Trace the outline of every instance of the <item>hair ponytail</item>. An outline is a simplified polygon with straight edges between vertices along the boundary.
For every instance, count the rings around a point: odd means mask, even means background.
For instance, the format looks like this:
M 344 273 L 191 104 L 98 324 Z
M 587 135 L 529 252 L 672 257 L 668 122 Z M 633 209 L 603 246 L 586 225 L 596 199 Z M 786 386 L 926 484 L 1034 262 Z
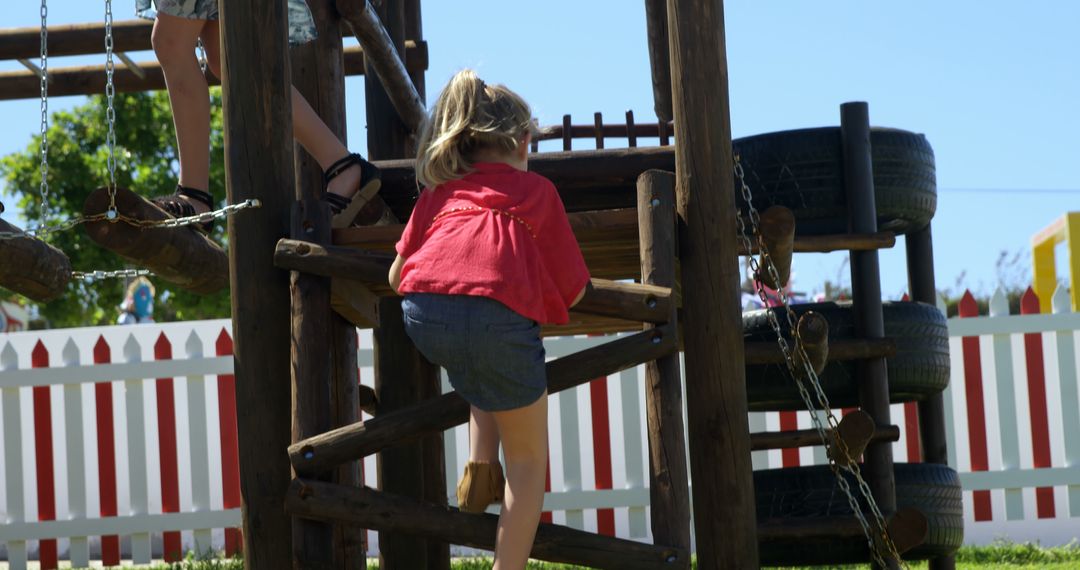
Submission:
M 456 73 L 440 94 L 433 110 L 422 128 L 416 164 L 417 179 L 426 187 L 433 188 L 448 181 L 459 178 L 470 172 L 477 152 L 492 150 L 509 153 L 515 151 L 524 141 L 526 134 L 534 130 L 529 106 L 520 96 L 502 85 L 487 86 L 470 68 Z

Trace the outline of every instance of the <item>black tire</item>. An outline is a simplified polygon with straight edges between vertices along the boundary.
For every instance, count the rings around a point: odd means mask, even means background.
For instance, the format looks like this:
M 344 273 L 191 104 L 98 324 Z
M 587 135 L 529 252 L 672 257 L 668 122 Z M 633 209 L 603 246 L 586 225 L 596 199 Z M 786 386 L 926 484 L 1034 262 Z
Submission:
M 897 350 L 896 356 L 887 360 L 890 401 L 896 403 L 922 400 L 946 389 L 950 377 L 950 366 L 947 323 L 944 315 L 936 307 L 916 302 L 884 302 L 883 311 L 886 337 L 895 339 Z M 747 365 L 746 374 L 749 407 L 751 411 L 780 411 L 806 408 L 794 382 L 784 364 Z M 819 378 L 831 405 L 835 407 L 849 407 L 858 405 L 858 396 L 855 361 L 828 362 Z M 854 318 L 851 303 L 823 303 L 792 305 L 796 316 L 814 310 L 828 320 L 830 341 L 854 338 Z M 786 320 L 781 309 L 749 311 L 742 316 L 745 340 L 776 342 L 776 337 L 768 322 L 767 311 L 775 311 L 786 337 L 790 338 Z
M 963 521 L 962 490 L 957 472 L 944 465 L 896 463 L 895 470 L 897 508 L 916 508 L 927 517 L 929 525 L 928 537 L 924 543 L 902 555 L 905 560 L 923 560 L 953 554 L 963 544 Z M 829 466 L 802 467 L 754 471 L 754 480 L 758 521 L 780 518 L 811 518 L 851 515 L 852 511 Z M 761 565 L 802 565 L 859 563 L 870 561 L 869 549 L 866 541 L 849 539 L 793 540 L 759 542 Z M 858 492 L 853 476 L 844 474 L 852 490 Z M 867 513 L 866 504 L 860 499 L 860 507 Z
M 819 235 L 845 233 L 847 228 L 841 137 L 839 126 L 762 134 L 733 141 L 734 150 L 740 157 L 747 183 L 753 194 L 753 204 L 760 212 L 772 205 L 783 205 L 793 210 L 797 221 L 797 235 Z M 936 207 L 936 176 L 933 150 L 923 135 L 895 129 L 873 128 L 871 132 L 872 159 L 879 230 L 903 233 L 924 227 L 933 217 Z M 737 190 L 738 208 L 745 210 L 745 202 Z

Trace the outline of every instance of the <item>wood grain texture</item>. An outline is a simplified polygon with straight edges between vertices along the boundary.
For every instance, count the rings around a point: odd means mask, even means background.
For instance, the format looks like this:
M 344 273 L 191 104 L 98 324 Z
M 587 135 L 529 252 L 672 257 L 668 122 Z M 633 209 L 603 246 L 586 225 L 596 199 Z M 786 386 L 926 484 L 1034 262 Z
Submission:
M 655 543 L 690 550 L 690 501 L 684 431 L 682 389 L 679 354 L 670 354 L 645 364 L 645 394 L 649 447 L 651 525 Z M 676 242 L 675 175 L 668 172 L 650 170 L 640 176 L 637 183 L 642 283 L 672 288 L 676 282 Z M 670 323 L 677 324 L 677 310 L 674 304 L 668 306 Z M 689 568 L 688 559 L 676 567 Z
M 237 0 L 220 4 L 226 182 L 229 204 L 251 198 L 261 199 L 262 207 L 229 219 L 231 296 L 233 321 L 236 394 L 238 403 L 237 416 L 245 568 L 280 568 L 292 560 L 291 520 L 284 508 L 284 496 L 291 476 L 285 452 L 291 439 L 290 295 L 288 273 L 273 266 L 273 245 L 289 233 L 294 184 L 285 2 Z
M 739 287 L 740 278 L 735 231 L 735 195 L 729 113 L 723 0 L 668 0 L 670 61 L 672 74 L 677 184 L 677 206 L 680 219 L 679 247 L 683 302 L 687 410 L 691 475 L 694 482 L 693 502 L 699 566 L 702 570 L 725 568 L 753 568 L 758 566 L 754 495 L 751 469 Z
M 217 243 L 190 227 L 168 228 L 159 227 L 143 228 L 122 222 L 97 221 L 84 224 L 87 234 L 93 241 L 139 267 L 151 270 L 156 275 L 184 289 L 204 295 L 219 291 L 229 285 L 229 256 Z M 134 219 L 154 221 L 170 219 L 171 216 L 143 197 L 125 188 L 117 187 L 116 192 L 116 209 L 123 215 Z M 109 204 L 108 189 L 103 187 L 95 190 L 87 197 L 83 209 L 84 216 L 105 213 Z M 240 215 L 249 216 L 257 210 L 248 210 Z
M 491 514 L 466 514 L 455 509 L 367 488 L 358 489 L 344 488 L 313 480 L 297 479 L 290 485 L 288 507 L 296 516 L 350 521 L 374 528 L 384 533 L 405 533 L 416 536 L 444 538 L 455 544 L 490 550 L 494 548 L 498 516 Z M 532 558 L 549 561 L 597 568 L 626 570 L 688 567 L 690 554 L 686 550 L 609 537 L 556 525 L 541 524 L 538 529 L 531 554 Z
M 38 302 L 46 302 L 56 298 L 64 293 L 72 275 L 72 268 L 69 260 L 63 252 L 41 240 L 26 235 L 18 237 L 0 239 L 0 286 Z M 0 232 L 21 233 L 20 229 L 0 219 Z

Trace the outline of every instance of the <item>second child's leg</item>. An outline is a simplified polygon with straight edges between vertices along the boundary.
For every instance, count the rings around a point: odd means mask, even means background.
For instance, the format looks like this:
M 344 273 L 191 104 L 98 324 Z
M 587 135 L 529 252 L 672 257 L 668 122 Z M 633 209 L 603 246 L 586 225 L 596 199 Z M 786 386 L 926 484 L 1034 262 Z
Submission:
M 498 453 L 499 441 L 497 424 L 491 412 L 486 412 L 474 406 L 470 406 L 470 418 L 469 429 L 470 447 L 469 460 L 474 462 L 493 463 L 499 460 Z
M 505 495 L 497 531 L 494 570 L 523 570 L 529 557 L 542 510 L 546 473 L 548 436 L 547 421 L 547 392 L 535 402 L 522 408 L 492 414 L 497 424 L 506 462 L 507 480 Z
M 209 147 L 210 111 L 207 84 L 195 54 L 196 41 L 207 22 L 203 20 L 190 19 L 158 14 L 152 33 L 152 45 L 163 70 L 172 109 L 179 156 L 180 174 L 179 185 L 205 191 L 209 189 Z M 207 211 L 209 207 L 197 201 L 188 201 L 200 212 Z

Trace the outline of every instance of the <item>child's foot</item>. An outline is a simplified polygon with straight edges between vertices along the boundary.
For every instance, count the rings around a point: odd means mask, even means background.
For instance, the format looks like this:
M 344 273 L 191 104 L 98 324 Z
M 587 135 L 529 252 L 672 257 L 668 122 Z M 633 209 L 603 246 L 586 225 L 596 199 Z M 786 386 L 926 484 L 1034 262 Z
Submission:
M 322 198 L 329 203 L 333 215 L 332 228 L 337 229 L 357 225 L 357 217 L 362 208 L 376 195 L 381 184 L 379 169 L 357 154 L 350 154 L 331 165 L 324 173 L 324 179 L 328 189 Z
M 175 194 L 152 199 L 153 203 L 174 217 L 178 218 L 192 216 L 213 210 L 213 200 L 212 195 L 201 190 L 178 185 Z M 190 226 L 204 233 L 209 233 L 213 226 L 213 220 Z
M 505 480 L 501 464 L 497 461 L 491 463 L 468 461 L 462 479 L 457 487 L 458 507 L 460 511 L 470 513 L 482 513 L 492 504 L 501 502 L 504 494 Z

